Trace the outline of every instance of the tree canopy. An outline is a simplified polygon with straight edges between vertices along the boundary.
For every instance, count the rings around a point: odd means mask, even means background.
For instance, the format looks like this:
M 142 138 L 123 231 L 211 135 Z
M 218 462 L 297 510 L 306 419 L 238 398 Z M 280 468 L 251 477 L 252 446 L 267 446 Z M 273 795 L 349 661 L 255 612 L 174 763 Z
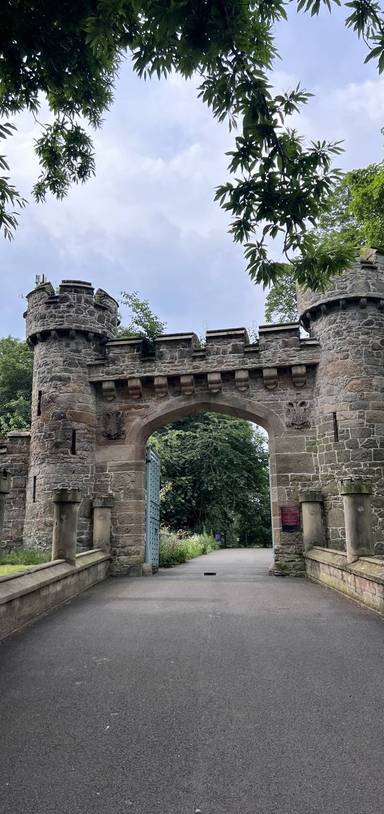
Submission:
M 150 440 L 160 454 L 161 462 L 161 521 L 171 529 L 198 532 L 222 532 L 227 542 L 249 545 L 269 545 L 271 541 L 271 530 L 268 461 L 266 438 L 248 422 L 220 414 L 204 413 L 174 423 L 154 434 Z
M 312 233 L 313 244 L 322 252 L 326 252 L 334 247 L 345 246 L 350 254 L 354 258 L 370 246 L 384 247 L 384 161 L 347 173 L 339 183 L 330 197 L 327 205 L 319 220 L 318 226 Z M 294 321 L 298 319 L 296 300 L 296 280 L 292 266 L 287 263 L 280 276 L 269 290 L 266 299 L 265 318 L 269 321 Z
M 11 430 L 27 430 L 30 426 L 33 355 L 26 342 L 10 337 L 0 338 L 0 435 L 4 435 Z
M 127 337 L 141 336 L 148 340 L 152 344 L 156 337 L 165 332 L 166 324 L 153 312 L 148 300 L 141 299 L 137 291 L 131 292 L 122 291 L 122 304 L 126 305 L 130 310 L 130 320 L 128 324 L 119 328 L 118 336 L 122 338 Z
M 42 171 L 32 191 L 36 200 L 41 202 L 49 192 L 62 199 L 73 182 L 84 182 L 95 173 L 95 158 L 88 126 L 98 127 L 112 102 L 115 80 L 122 61 L 129 54 L 135 72 L 141 77 L 166 76 L 173 71 L 188 79 L 195 74 L 200 78 L 199 95 L 219 121 L 226 120 L 231 128 L 237 128 L 234 150 L 229 155 L 229 169 L 232 179 L 219 187 L 215 196 L 232 218 L 231 230 L 235 241 L 244 243 L 248 272 L 255 281 L 270 285 L 284 270 L 284 264 L 268 258 L 268 240 L 280 237 L 298 283 L 315 288 L 323 286 L 329 276 L 345 267 L 352 259 L 349 245 L 341 243 L 320 249 L 307 227 L 316 223 L 339 176 L 332 166 L 333 156 L 340 152 L 340 144 L 320 140 L 307 143 L 289 125 L 289 116 L 305 104 L 310 95 L 299 86 L 276 95 L 270 85 L 270 72 L 277 54 L 273 31 L 276 24 L 287 19 L 287 4 L 280 0 L 93 0 L 63 0 L 59 4 L 50 0 L 3 0 L 0 36 L 0 114 L 5 120 L 0 129 L 2 140 L 12 135 L 14 125 L 8 118 L 26 108 L 36 116 L 45 97 L 55 119 L 44 126 L 35 146 Z M 377 61 L 379 71 L 384 70 L 384 16 L 376 0 L 348 0 L 346 25 L 367 43 L 367 60 Z M 10 238 L 25 200 L 11 182 L 5 155 L 0 156 L 0 229 Z M 300 0 L 291 7 L 316 17 L 323 5 L 330 10 L 342 0 Z

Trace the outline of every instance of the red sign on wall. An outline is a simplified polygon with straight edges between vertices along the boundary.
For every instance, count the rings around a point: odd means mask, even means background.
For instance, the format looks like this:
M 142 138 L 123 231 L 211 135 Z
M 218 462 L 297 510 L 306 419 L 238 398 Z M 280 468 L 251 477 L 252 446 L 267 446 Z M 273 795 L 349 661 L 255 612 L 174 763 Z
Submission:
M 293 505 L 289 506 L 284 506 L 280 508 L 281 514 L 281 522 L 283 531 L 295 531 L 300 529 L 300 507 L 297 505 Z

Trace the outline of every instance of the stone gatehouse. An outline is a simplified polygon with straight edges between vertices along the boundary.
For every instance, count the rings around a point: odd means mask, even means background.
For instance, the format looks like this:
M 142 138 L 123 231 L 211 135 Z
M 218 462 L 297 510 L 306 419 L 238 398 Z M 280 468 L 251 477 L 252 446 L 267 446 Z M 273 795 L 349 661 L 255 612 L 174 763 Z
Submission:
M 86 282 L 65 279 L 56 292 L 50 283 L 39 284 L 27 297 L 27 337 L 34 353 L 31 433 L 12 433 L 0 443 L 0 463 L 12 475 L 12 488 L 5 501 L 3 543 L 50 547 L 52 539 L 54 489 L 75 487 L 81 491 L 78 544 L 81 549 L 92 547 L 94 505 L 113 494 L 111 537 L 113 572 L 123 574 L 144 562 L 145 450 L 147 439 L 154 430 L 181 417 L 208 410 L 225 413 L 253 421 L 265 428 L 269 436 L 272 510 L 275 568 L 286 573 L 303 572 L 303 534 L 301 524 L 290 520 L 303 502 L 316 516 L 311 542 L 341 550 L 345 544 L 345 524 L 341 481 L 358 478 L 364 492 L 372 492 L 372 534 L 362 541 L 362 551 L 384 553 L 384 254 L 372 248 L 367 258 L 335 279 L 325 293 L 300 292 L 298 296 L 300 319 L 309 336 L 301 336 L 299 323 L 261 326 L 258 341 L 250 343 L 244 328 L 208 331 L 203 348 L 194 333 L 161 335 L 152 350 L 143 339 L 117 339 L 118 304 L 110 295 Z

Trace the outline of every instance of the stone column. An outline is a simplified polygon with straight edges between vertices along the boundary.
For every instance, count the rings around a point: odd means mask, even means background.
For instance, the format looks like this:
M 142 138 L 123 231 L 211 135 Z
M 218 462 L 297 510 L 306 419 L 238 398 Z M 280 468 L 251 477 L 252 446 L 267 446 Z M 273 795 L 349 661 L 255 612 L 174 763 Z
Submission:
M 54 491 L 54 519 L 52 549 L 52 560 L 63 559 L 74 566 L 76 560 L 76 549 L 79 505 L 81 501 L 80 490 L 76 489 L 59 489 Z
M 302 493 L 300 501 L 302 509 L 302 518 L 303 536 L 304 550 L 308 551 L 314 546 L 325 546 L 325 534 L 323 518 L 323 497 L 321 493 L 314 491 L 307 491 Z
M 114 496 L 111 494 L 104 497 L 98 497 L 94 498 L 92 503 L 93 507 L 93 549 L 101 549 L 110 554 L 111 544 L 111 512 L 114 502 Z
M 340 493 L 343 497 L 346 542 L 347 562 L 355 562 L 359 557 L 372 555 L 373 549 L 371 507 L 371 499 L 372 487 L 370 482 L 366 479 L 352 478 L 346 478 L 340 482 Z
M 10 476 L 6 469 L 2 469 L 0 472 L 0 536 L 3 528 L 4 515 L 5 511 L 5 504 L 6 496 L 10 491 L 11 485 L 10 480 L 11 482 Z

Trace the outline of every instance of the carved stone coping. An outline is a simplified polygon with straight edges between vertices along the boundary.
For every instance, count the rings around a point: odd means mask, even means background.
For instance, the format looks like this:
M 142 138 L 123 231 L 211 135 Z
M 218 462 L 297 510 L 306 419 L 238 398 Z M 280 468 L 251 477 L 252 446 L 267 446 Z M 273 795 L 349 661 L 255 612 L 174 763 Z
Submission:
M 248 334 L 245 328 L 229 328 L 231 329 L 226 329 L 210 330 L 206 331 L 206 340 L 207 344 L 211 344 L 218 340 L 223 339 L 235 339 L 243 341 L 245 344 L 249 344 Z
M 197 335 L 193 332 L 187 332 L 183 333 L 167 334 L 162 334 L 155 338 L 155 345 L 166 343 L 179 343 L 180 341 L 195 344 L 198 349 L 199 345 L 199 341 Z
M 127 347 L 136 346 L 140 349 L 144 343 L 144 337 L 137 338 L 139 337 L 128 337 L 126 338 L 120 338 L 109 340 L 106 344 L 106 348 L 116 349 Z
M 269 324 L 261 325 L 258 330 L 259 336 L 262 335 L 274 333 L 276 334 L 281 333 L 285 333 L 290 332 L 295 334 L 299 332 L 300 324 L 298 321 L 293 323 Z
M 60 283 L 59 290 L 67 291 L 67 289 L 72 290 L 87 290 L 93 294 L 94 288 L 92 283 L 86 281 L 65 279 Z

